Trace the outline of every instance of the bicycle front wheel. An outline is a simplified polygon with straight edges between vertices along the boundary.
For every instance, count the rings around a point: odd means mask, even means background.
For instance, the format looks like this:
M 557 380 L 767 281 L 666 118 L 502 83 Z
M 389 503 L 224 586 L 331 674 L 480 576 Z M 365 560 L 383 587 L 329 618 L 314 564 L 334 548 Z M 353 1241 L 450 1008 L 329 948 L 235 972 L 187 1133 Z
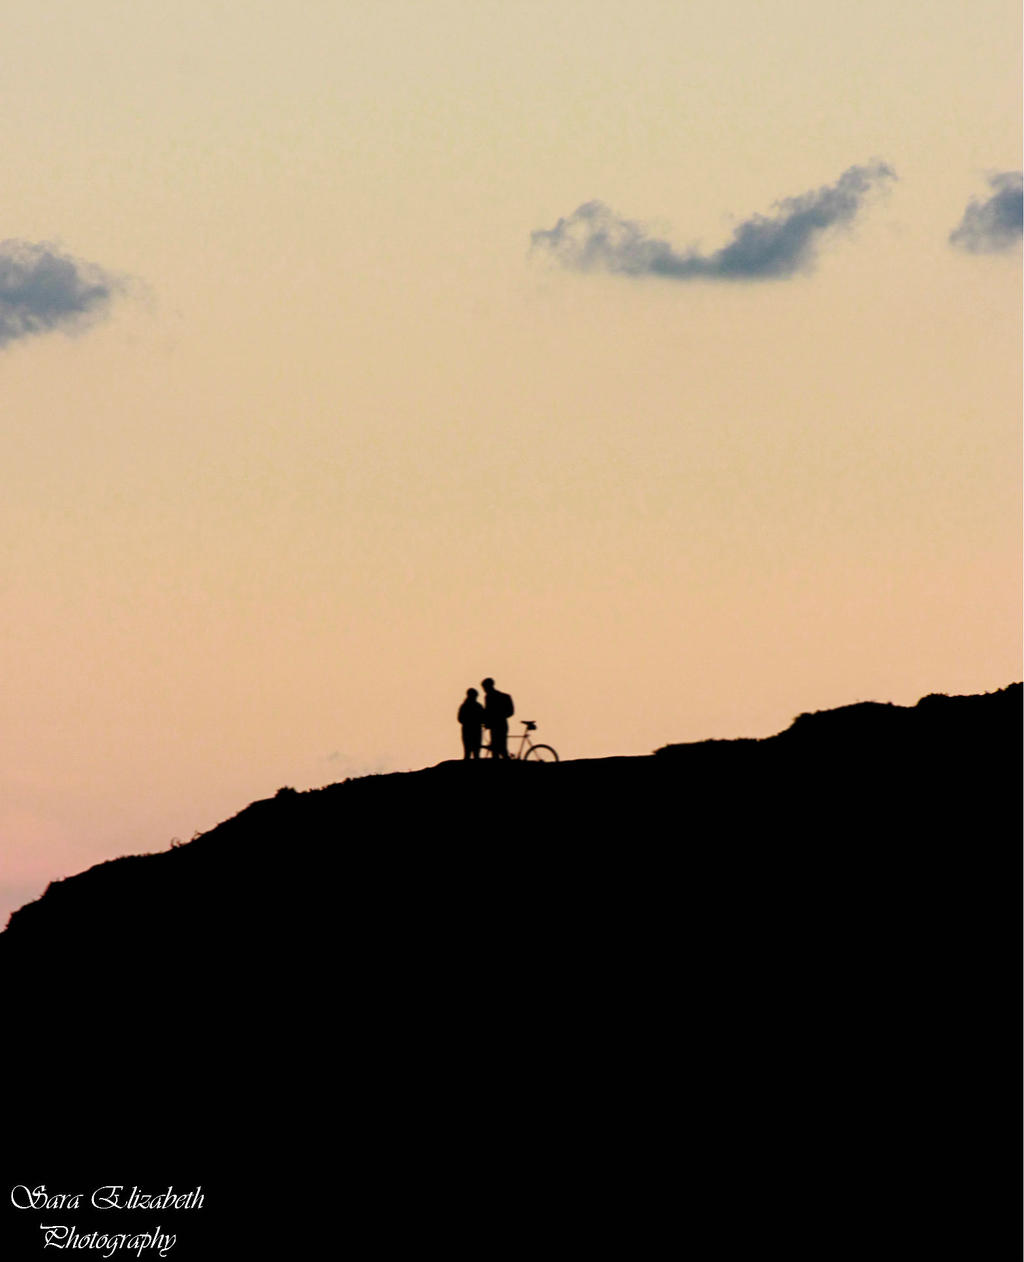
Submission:
M 532 745 L 524 756 L 524 760 L 531 760 L 543 762 L 558 762 L 559 758 L 557 752 L 550 746 L 543 744 Z

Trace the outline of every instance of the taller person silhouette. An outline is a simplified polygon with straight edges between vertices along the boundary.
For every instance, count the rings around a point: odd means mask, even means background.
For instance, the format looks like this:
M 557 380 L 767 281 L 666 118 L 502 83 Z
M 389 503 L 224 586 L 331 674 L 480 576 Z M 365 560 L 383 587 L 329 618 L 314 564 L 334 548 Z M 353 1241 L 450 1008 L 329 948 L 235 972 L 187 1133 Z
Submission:
M 481 681 L 485 696 L 484 707 L 484 724 L 490 732 L 490 745 L 492 758 L 508 759 L 507 741 L 508 733 L 508 720 L 514 713 L 514 705 L 511 696 L 498 690 L 495 686 L 494 679 L 489 677 Z

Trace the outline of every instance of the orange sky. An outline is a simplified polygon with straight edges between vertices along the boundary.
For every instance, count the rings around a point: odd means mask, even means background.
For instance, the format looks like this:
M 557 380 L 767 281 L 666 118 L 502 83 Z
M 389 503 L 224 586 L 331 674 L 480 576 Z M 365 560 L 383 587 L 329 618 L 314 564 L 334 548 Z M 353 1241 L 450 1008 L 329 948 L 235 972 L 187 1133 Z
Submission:
M 869 699 L 911 703 L 924 693 L 989 691 L 1021 677 L 1021 276 L 1019 243 L 971 252 L 949 242 L 969 203 L 992 196 L 991 176 L 1021 170 L 1019 5 L 1003 1 L 857 4 L 458 0 L 331 2 L 66 0 L 41 8 L 18 0 L 4 8 L 2 134 L 6 189 L 0 241 L 39 243 L 103 270 L 114 296 L 89 327 L 14 334 L 0 348 L 3 393 L 0 588 L 6 681 L 0 792 L 4 916 L 56 878 L 117 854 L 165 848 L 287 784 L 308 788 L 365 772 L 423 767 L 460 753 L 455 711 L 466 687 L 491 674 L 564 757 L 647 752 L 670 741 L 773 733 L 802 711 Z M 567 267 L 529 241 L 594 198 L 683 256 L 714 257 L 738 230 L 876 160 L 896 172 L 867 191 L 849 220 L 817 232 L 792 275 L 689 279 Z

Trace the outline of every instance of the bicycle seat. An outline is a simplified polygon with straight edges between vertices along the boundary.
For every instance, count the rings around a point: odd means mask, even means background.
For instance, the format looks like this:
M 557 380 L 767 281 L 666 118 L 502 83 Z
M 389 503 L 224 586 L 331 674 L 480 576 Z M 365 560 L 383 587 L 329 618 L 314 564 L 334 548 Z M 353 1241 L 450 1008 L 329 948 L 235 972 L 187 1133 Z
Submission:
M 537 725 L 536 722 L 523 720 L 524 725 L 527 731 L 531 731 L 536 730 Z

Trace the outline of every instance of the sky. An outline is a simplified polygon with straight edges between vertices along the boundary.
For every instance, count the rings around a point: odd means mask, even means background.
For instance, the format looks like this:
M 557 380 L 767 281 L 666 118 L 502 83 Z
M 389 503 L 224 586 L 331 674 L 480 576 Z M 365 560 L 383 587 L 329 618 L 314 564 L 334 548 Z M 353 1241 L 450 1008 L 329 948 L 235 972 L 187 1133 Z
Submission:
M 305 790 L 359 775 L 426 767 L 462 754 L 455 714 L 466 689 L 490 675 L 564 758 L 647 753 L 668 742 L 773 734 L 802 712 L 867 700 L 912 704 L 924 694 L 989 692 L 1021 677 L 1021 16 L 1017 0 L 873 0 L 829 6 L 796 0 L 220 0 L 5 0 L 0 7 L 0 145 L 6 161 L 0 221 L 0 635 L 6 667 L 0 726 L 0 921 L 55 880 L 115 856 L 166 849 L 287 785 Z

